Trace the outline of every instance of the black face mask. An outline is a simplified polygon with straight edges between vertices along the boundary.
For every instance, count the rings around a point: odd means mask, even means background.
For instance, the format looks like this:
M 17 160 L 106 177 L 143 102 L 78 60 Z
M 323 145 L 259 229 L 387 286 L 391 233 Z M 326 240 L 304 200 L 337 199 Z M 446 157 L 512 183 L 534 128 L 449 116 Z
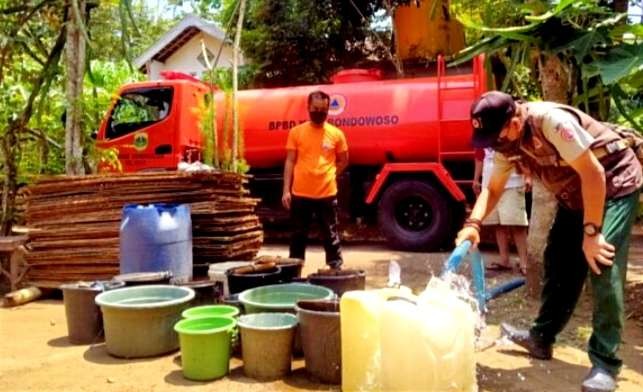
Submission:
M 500 138 L 491 146 L 494 151 L 504 154 L 513 152 L 518 150 L 520 143 L 520 137 L 512 141 L 505 138 Z
M 327 117 L 327 112 L 321 111 L 309 111 L 309 115 L 312 122 L 318 125 L 319 125 L 323 124 Z

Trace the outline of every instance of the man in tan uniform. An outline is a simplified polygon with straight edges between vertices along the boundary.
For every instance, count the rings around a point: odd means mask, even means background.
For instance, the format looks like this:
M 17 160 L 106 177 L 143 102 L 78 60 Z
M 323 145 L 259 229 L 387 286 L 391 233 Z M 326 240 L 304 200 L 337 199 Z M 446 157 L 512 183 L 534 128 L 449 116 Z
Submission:
M 506 324 L 502 325 L 503 332 L 515 343 L 527 349 L 531 356 L 540 359 L 552 359 L 552 344 L 571 316 L 583 287 L 589 269 L 594 303 L 593 332 L 589 342 L 588 353 L 593 366 L 582 384 L 582 392 L 615 391 L 616 377 L 623 362 L 617 356 L 624 320 L 623 294 L 631 229 L 637 212 L 639 194 L 643 179 L 641 166 L 632 147 L 633 140 L 623 138 L 608 125 L 597 121 L 575 108 L 550 102 L 516 102 L 507 94 L 493 91 L 483 95 L 472 107 L 473 143 L 476 148 L 491 147 L 497 152 L 489 185 L 480 193 L 470 217 L 458 235 L 456 244 L 466 240 L 478 243 L 482 220 L 493 209 L 501 195 L 508 177 L 514 166 L 537 177 L 558 197 L 559 209 L 548 239 L 544 263 L 545 272 L 540 311 L 530 330 L 520 330 Z

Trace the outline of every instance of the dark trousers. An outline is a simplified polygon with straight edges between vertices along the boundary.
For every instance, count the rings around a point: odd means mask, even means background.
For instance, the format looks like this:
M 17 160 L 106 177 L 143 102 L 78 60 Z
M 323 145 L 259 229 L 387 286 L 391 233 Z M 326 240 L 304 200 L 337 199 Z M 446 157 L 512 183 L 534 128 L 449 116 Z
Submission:
M 309 230 L 315 216 L 319 225 L 323 241 L 327 264 L 332 267 L 339 267 L 343 262 L 340 245 L 340 239 L 338 231 L 338 217 L 337 213 L 338 203 L 336 197 L 317 199 L 293 196 L 291 203 L 291 216 L 293 227 L 293 232 L 290 245 L 290 258 L 305 259 L 305 252 L 307 244 Z
M 598 275 L 590 271 L 590 277 L 593 300 L 593 329 L 588 348 L 589 357 L 593 365 L 601 367 L 615 375 L 619 372 L 622 362 L 617 355 L 624 323 L 624 288 L 631 229 L 637 212 L 639 192 L 621 198 L 606 202 L 602 232 L 607 242 L 615 246 L 616 254 L 611 267 L 599 265 L 602 273 Z M 562 330 L 570 318 L 578 300 L 587 277 L 589 268 L 582 250 L 583 236 L 583 212 L 572 211 L 560 206 L 550 233 L 544 259 L 544 281 L 539 314 L 530 331 L 532 337 L 544 344 L 554 343 L 556 335 Z

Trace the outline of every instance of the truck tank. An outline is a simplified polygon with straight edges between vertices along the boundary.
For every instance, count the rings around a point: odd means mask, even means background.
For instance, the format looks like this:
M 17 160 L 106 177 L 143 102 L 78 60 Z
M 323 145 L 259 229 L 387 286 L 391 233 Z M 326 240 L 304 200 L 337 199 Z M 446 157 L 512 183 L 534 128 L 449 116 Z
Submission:
M 240 120 L 245 136 L 245 157 L 252 168 L 269 168 L 282 165 L 285 157 L 285 145 L 289 129 L 308 120 L 307 95 L 314 90 L 321 90 L 330 95 L 330 106 L 328 122 L 343 130 L 347 138 L 352 165 L 378 166 L 388 162 L 411 162 L 438 161 L 439 156 L 469 157 L 472 149 L 470 145 L 471 129 L 469 122 L 470 104 L 479 93 L 473 74 L 464 74 L 438 77 L 351 82 L 284 88 L 239 91 Z M 217 96 L 217 108 L 218 130 L 223 129 L 225 102 L 220 92 Z

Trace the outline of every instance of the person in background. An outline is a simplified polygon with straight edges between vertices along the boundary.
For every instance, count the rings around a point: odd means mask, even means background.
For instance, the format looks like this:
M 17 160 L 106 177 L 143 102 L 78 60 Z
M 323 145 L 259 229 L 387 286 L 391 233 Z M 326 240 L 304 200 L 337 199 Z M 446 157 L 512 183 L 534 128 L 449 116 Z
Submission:
M 527 248 L 527 230 L 528 224 L 525 192 L 529 192 L 530 180 L 522 175 L 513 171 L 508 179 L 504 192 L 497 205 L 483 221 L 483 225 L 495 228 L 495 234 L 500 256 L 500 262 L 490 264 L 486 269 L 496 271 L 509 271 L 513 269 L 510 260 L 509 240 L 512 236 L 519 256 L 518 269 L 522 275 L 526 275 L 528 257 Z M 488 186 L 491 173 L 493 169 L 494 151 L 490 148 L 475 150 L 475 168 L 473 189 L 478 196 L 482 189 Z
M 572 316 L 589 271 L 593 301 L 592 334 L 587 348 L 592 367 L 580 386 L 583 392 L 610 392 L 616 390 L 616 378 L 623 363 L 618 354 L 624 322 L 624 288 L 631 231 L 637 212 L 640 189 L 643 184 L 642 168 L 634 148 L 637 142 L 635 136 L 627 137 L 609 124 L 602 123 L 572 107 L 552 102 L 530 102 L 514 101 L 512 97 L 502 92 L 492 91 L 481 96 L 472 106 L 473 144 L 475 148 L 493 148 L 496 152 L 493 171 L 488 186 L 482 190 L 469 217 L 456 239 L 456 244 L 469 239 L 475 246 L 480 240 L 481 222 L 497 204 L 513 169 L 518 167 L 538 178 L 558 199 L 559 207 L 548 238 L 544 262 L 544 277 L 539 314 L 528 331 L 503 323 L 501 332 L 513 342 L 527 350 L 531 357 L 547 360 L 552 358 L 554 341 Z
M 310 225 L 316 216 L 323 239 L 327 266 L 338 270 L 343 263 L 338 228 L 337 176 L 348 166 L 348 147 L 345 136 L 341 130 L 326 122 L 330 99 L 328 95 L 321 91 L 313 91 L 308 97 L 308 108 L 310 120 L 291 129 L 288 136 L 286 148 L 287 156 L 285 164 L 282 203 L 285 208 L 290 211 L 293 229 L 290 245 L 290 258 L 304 259 Z

